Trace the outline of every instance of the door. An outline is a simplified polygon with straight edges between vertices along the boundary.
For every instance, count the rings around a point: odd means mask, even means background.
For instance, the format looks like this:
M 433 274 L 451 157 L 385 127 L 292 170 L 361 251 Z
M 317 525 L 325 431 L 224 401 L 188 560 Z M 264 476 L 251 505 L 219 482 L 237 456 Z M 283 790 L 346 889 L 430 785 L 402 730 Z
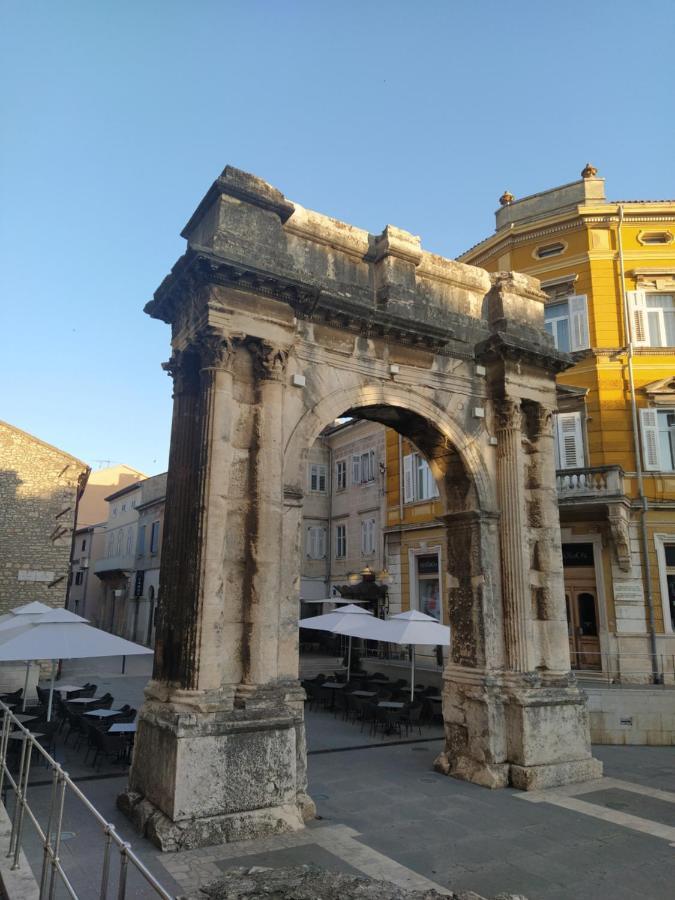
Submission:
M 597 595 L 594 583 L 575 580 L 566 583 L 566 604 L 572 669 L 591 669 L 598 670 L 602 669 L 601 662 L 598 623 Z

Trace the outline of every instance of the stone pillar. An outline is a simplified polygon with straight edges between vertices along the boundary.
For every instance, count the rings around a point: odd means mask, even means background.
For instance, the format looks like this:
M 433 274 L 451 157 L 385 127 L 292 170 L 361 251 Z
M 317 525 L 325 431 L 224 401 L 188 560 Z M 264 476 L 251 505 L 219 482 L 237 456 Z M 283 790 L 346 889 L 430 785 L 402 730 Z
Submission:
M 508 666 L 512 672 L 525 672 L 529 670 L 528 651 L 531 640 L 529 622 L 531 617 L 530 604 L 527 555 L 529 551 L 526 535 L 525 521 L 524 474 L 521 425 L 522 414 L 519 400 L 508 399 L 497 402 L 497 475 L 499 504 L 501 512 L 500 535 L 505 642 Z
M 251 490 L 255 498 L 250 517 L 251 535 L 250 593 L 245 604 L 245 615 L 243 649 L 244 668 L 242 688 L 269 684 L 278 680 L 279 670 L 278 652 L 282 580 L 283 486 L 283 413 L 284 379 L 288 355 L 287 351 L 263 341 L 257 341 L 251 345 L 257 382 L 258 401 L 255 428 L 255 458 L 251 458 L 252 476 Z
M 283 354 L 252 339 L 237 341 L 210 333 L 172 363 L 177 381 L 167 495 L 165 547 L 162 556 L 160 598 L 164 606 L 158 625 L 158 656 L 141 713 L 128 789 L 118 803 L 140 829 L 164 850 L 184 849 L 301 828 L 314 807 L 307 797 L 302 692 L 296 679 L 278 679 L 277 641 L 282 528 L 282 488 Z M 249 353 L 257 360 L 257 381 L 252 385 Z

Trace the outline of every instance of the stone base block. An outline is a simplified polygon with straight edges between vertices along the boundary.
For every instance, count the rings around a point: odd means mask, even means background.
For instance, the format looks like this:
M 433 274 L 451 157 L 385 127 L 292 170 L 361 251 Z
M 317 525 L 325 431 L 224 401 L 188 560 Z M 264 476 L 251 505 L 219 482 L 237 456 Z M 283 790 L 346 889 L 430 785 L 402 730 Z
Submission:
M 290 831 L 297 831 L 304 828 L 304 818 L 307 805 L 304 809 L 299 805 L 286 805 L 193 819 L 174 822 L 149 801 L 133 791 L 127 790 L 118 797 L 117 804 L 138 830 L 163 851 L 180 851 L 226 843 L 259 838 Z
M 445 754 L 440 755 L 446 757 L 445 766 L 438 757 L 433 766 L 436 770 L 460 779 L 465 780 L 492 789 L 505 788 L 509 782 L 509 764 L 482 763 L 465 756 L 460 756 L 449 760 Z
M 566 784 L 590 781 L 602 778 L 603 766 L 602 761 L 592 758 L 586 758 L 579 760 L 532 766 L 523 766 L 512 764 L 510 768 L 510 782 L 513 787 L 527 791 L 540 790 Z

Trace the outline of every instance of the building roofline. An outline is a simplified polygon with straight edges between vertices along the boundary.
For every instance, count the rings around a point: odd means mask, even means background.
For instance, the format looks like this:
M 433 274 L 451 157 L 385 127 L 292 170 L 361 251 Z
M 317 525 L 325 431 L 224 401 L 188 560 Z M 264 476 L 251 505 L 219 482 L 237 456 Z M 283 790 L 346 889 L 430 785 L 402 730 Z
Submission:
M 103 500 L 107 502 L 115 499 L 133 491 L 134 490 L 139 489 L 145 479 L 143 479 L 126 486 L 123 488 L 105 497 Z
M 44 447 L 57 453 L 65 458 L 69 459 L 88 470 L 91 471 L 91 467 L 87 463 L 71 454 L 55 446 L 16 426 L 9 423 L 4 420 L 0 420 L 0 425 L 4 426 L 13 431 L 24 435 Z

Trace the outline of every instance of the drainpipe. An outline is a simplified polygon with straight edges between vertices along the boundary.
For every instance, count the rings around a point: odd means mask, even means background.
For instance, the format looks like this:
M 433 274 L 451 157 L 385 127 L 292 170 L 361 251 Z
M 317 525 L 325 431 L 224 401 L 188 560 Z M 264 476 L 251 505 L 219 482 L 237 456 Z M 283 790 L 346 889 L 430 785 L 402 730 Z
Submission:
M 620 277 L 622 298 L 623 325 L 627 343 L 625 350 L 627 359 L 634 449 L 637 479 L 638 497 L 640 504 L 640 529 L 642 550 L 645 593 L 647 604 L 653 682 L 657 684 L 662 683 L 662 677 L 659 671 L 655 628 L 654 603 L 646 517 L 649 508 L 648 499 L 644 491 L 641 436 L 636 401 L 633 365 L 634 348 L 633 343 L 633 327 L 627 298 L 622 237 L 622 227 L 624 219 L 624 205 L 618 204 L 618 226 L 617 231 Z
M 333 474 L 334 456 L 332 446 L 329 446 L 329 462 L 327 476 L 328 510 L 327 535 L 326 544 L 326 581 L 327 595 L 330 596 L 332 571 L 332 553 L 333 549 L 332 538 L 332 502 L 333 498 L 332 494 Z

